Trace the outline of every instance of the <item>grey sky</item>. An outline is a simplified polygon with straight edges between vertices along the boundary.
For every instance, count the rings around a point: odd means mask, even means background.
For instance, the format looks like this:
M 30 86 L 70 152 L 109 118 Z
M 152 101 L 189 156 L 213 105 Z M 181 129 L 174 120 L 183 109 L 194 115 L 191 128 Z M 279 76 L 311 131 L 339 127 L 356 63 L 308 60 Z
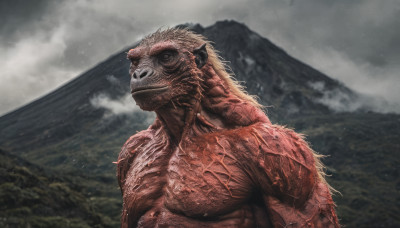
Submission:
M 252 29 L 282 48 L 295 57 L 332 77 L 337 79 L 356 91 L 384 98 L 393 103 L 400 103 L 400 28 L 400 1 L 396 0 L 377 1 L 373 0 L 360 1 L 356 0 L 304 0 L 294 1 L 272 0 L 268 1 L 256 0 L 227 0 L 215 1 L 209 0 L 191 1 L 181 0 L 159 1 L 152 0 L 144 1 L 122 0 L 115 1 L 99 0 L 52 1 L 48 0 L 25 1 L 21 0 L 1 1 L 0 2 L 0 80 L 0 115 L 24 104 L 52 90 L 103 60 L 112 54 L 132 44 L 145 35 L 162 26 L 171 26 L 188 22 L 201 23 L 204 27 L 213 24 L 216 20 L 233 19 L 246 24 Z M 396 106 L 390 106 L 386 110 L 400 112 Z

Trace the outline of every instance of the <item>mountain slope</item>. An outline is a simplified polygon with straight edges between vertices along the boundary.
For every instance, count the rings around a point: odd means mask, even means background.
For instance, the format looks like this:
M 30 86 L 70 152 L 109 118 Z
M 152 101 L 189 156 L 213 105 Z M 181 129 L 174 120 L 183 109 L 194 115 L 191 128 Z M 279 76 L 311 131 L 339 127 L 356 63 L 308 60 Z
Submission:
M 329 181 L 344 195 L 335 197 L 342 222 L 350 227 L 375 227 L 381 224 L 383 228 L 400 225 L 400 220 L 396 215 L 400 213 L 398 192 L 400 187 L 398 171 L 400 144 L 400 116 L 365 112 L 337 113 L 331 109 L 353 110 L 352 103 L 361 97 L 343 85 L 305 64 L 293 58 L 281 49 L 249 29 L 245 25 L 232 21 L 224 21 L 205 28 L 194 24 L 193 30 L 204 35 L 214 42 L 216 48 L 229 63 L 239 81 L 244 81 L 250 94 L 258 95 L 263 104 L 272 107 L 268 109 L 268 114 L 274 122 L 279 122 L 309 135 L 308 139 L 316 151 L 330 156 L 324 159 L 332 176 Z M 103 214 L 110 214 L 110 219 L 117 223 L 120 200 L 118 188 L 115 178 L 115 168 L 112 162 L 116 160 L 120 148 L 126 139 L 137 131 L 147 127 L 152 118 L 151 114 L 135 110 L 133 101 L 129 95 L 128 61 L 124 50 L 101 63 L 55 91 L 23 107 L 0 118 L 0 147 L 30 162 L 43 167 L 46 174 L 56 172 L 72 183 L 82 182 L 86 197 L 93 197 L 96 210 Z

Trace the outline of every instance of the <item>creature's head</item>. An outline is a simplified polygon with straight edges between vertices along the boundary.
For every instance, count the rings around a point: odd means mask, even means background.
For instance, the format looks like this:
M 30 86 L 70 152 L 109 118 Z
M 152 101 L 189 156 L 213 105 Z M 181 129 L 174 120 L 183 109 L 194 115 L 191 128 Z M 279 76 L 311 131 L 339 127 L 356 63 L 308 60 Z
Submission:
M 136 102 L 143 110 L 154 111 L 171 102 L 175 106 L 184 104 L 193 100 L 199 100 L 203 97 L 207 98 L 211 96 L 216 97 L 215 91 L 219 91 L 221 87 L 225 88 L 221 95 L 225 97 L 230 93 L 242 100 L 258 108 L 262 107 L 254 98 L 246 93 L 241 85 L 236 82 L 226 70 L 226 67 L 210 43 L 205 37 L 194 33 L 187 29 L 183 29 L 171 28 L 173 29 L 159 30 L 144 38 L 138 47 L 129 51 L 127 56 L 131 63 L 130 69 L 131 81 L 131 93 Z M 211 90 L 211 92 L 205 90 Z
M 194 97 L 199 96 L 202 73 L 200 69 L 206 64 L 208 59 L 207 48 L 207 42 L 202 37 L 184 29 L 168 29 L 163 31 L 158 31 L 145 38 L 138 47 L 129 51 L 127 56 L 131 63 L 130 69 L 131 81 L 130 85 L 132 96 L 141 109 L 149 111 L 153 111 L 158 109 L 170 102 L 176 102 L 178 106 L 180 102 L 184 102 L 185 98 Z

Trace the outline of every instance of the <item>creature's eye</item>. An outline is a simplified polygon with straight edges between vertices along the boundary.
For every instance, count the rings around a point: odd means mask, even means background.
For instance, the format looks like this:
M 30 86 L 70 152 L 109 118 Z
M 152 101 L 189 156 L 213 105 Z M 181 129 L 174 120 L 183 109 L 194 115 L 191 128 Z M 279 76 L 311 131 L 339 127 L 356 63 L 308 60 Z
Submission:
M 171 61 L 173 59 L 174 53 L 171 51 L 165 51 L 161 53 L 158 56 L 159 60 L 163 63 L 167 63 Z
M 139 59 L 130 59 L 132 64 L 132 65 L 137 66 L 139 63 Z

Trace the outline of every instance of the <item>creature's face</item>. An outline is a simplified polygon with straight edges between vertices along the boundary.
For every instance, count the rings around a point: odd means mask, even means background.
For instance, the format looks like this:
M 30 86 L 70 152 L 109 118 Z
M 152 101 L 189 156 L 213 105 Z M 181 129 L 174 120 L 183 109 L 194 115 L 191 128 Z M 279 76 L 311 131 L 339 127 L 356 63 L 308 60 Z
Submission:
M 177 44 L 172 41 L 163 41 L 150 46 L 140 46 L 129 51 L 127 58 L 131 61 L 130 72 L 131 80 L 130 84 L 132 96 L 141 109 L 149 111 L 154 111 L 168 103 L 176 97 L 188 95 L 192 92 L 196 73 L 198 69 L 204 65 L 207 59 L 207 53 L 204 45 L 194 50 L 190 50 Z

